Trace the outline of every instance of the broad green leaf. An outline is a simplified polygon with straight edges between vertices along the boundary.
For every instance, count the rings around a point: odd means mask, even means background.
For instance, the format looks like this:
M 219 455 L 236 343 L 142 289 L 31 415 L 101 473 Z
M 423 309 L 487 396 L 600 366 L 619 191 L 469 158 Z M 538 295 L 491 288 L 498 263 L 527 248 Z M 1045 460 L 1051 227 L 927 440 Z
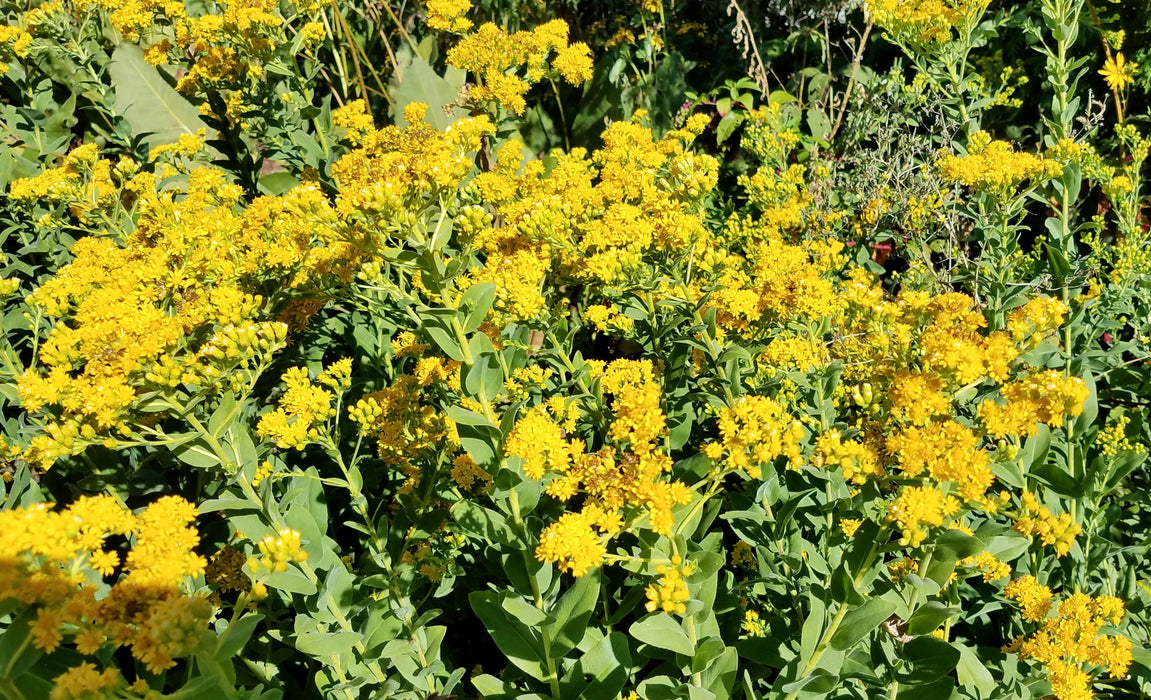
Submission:
M 231 657 L 238 654 L 251 637 L 259 623 L 263 620 L 263 615 L 250 613 L 231 623 L 219 634 L 216 653 L 217 659 L 230 661 Z
M 833 649 L 844 650 L 849 649 L 866 636 L 894 613 L 897 607 L 895 602 L 881 598 L 872 598 L 861 606 L 850 611 L 845 615 L 839 628 L 831 639 L 831 645 Z
M 933 681 L 952 671 L 960 661 L 960 651 L 946 641 L 930 636 L 919 636 L 903 646 L 903 657 L 914 665 L 910 673 L 900 675 L 901 681 L 906 680 L 923 683 Z
M 690 657 L 694 655 L 694 646 L 680 624 L 666 613 L 659 612 L 650 614 L 632 625 L 629 630 L 630 635 L 637 640 L 658 648 L 669 650 Z
M 204 437 L 198 437 L 172 448 L 173 455 L 181 461 L 191 466 L 201 468 L 210 468 L 220 465 L 220 459 Z
M 611 632 L 590 648 L 570 670 L 560 684 L 565 690 L 564 697 L 577 697 L 581 700 L 616 700 L 627 682 L 632 663 L 627 637 L 619 632 Z
M 513 593 L 506 592 L 502 595 L 501 606 L 507 614 L 525 625 L 536 628 L 552 624 L 555 620 L 542 610 Z
M 469 333 L 476 330 L 483 322 L 495 298 L 496 286 L 494 282 L 484 282 L 470 286 L 460 299 L 459 307 L 464 316 L 463 329 Z
M 996 687 L 995 678 L 982 662 L 976 650 L 966 646 L 959 646 L 960 657 L 956 667 L 957 677 L 960 685 L 967 687 L 975 687 L 985 696 L 990 695 Z
M 480 619 L 500 650 L 510 661 L 526 673 L 537 678 L 547 677 L 541 638 L 538 631 L 509 616 L 502 607 L 499 594 L 489 591 L 474 591 L 469 596 L 469 601 L 473 610 Z
M 554 658 L 561 658 L 578 645 L 584 637 L 588 622 L 599 599 L 600 589 L 600 572 L 596 570 L 578 578 L 559 600 L 553 611 L 555 621 L 553 627 L 551 654 Z
M 821 668 L 816 668 L 808 675 L 791 683 L 786 684 L 781 687 L 782 691 L 789 694 L 804 691 L 808 693 L 826 693 L 837 687 L 839 680 L 839 676 Z
M 984 543 L 979 539 L 956 529 L 948 529 L 939 537 L 934 554 L 935 559 L 941 561 L 957 561 L 975 555 L 984 548 Z
M 166 82 L 157 69 L 144 61 L 142 49 L 134 44 L 125 42 L 116 47 L 108 67 L 109 75 L 116 94 L 115 108 L 128 122 L 134 136 L 149 134 L 143 139 L 151 147 L 174 142 L 182 135 L 192 135 L 204 126 L 198 109 L 179 94 Z
M 221 437 L 230 426 L 238 411 L 239 407 L 234 392 L 228 391 L 223 394 L 217 407 L 210 419 L 208 425 L 208 432 L 214 437 Z
M 701 679 L 705 688 L 718 698 L 724 698 L 731 697 L 731 692 L 735 684 L 739 664 L 737 650 L 733 647 L 726 647 L 714 655 L 710 663 L 704 668 Z
M 407 124 L 403 117 L 404 107 L 413 102 L 421 102 L 429 105 L 423 120 L 437 129 L 443 131 L 457 119 L 467 115 L 461 110 L 453 105 L 447 113 L 444 108 L 454 104 L 466 80 L 466 72 L 452 67 L 448 68 L 443 76 L 439 75 L 423 57 L 413 56 L 411 62 L 403 66 L 398 85 L 392 92 L 395 103 L 395 124 L 403 128 Z
M 465 532 L 488 542 L 520 548 L 519 541 L 504 516 L 498 512 L 481 506 L 470 500 L 463 500 L 453 505 L 450 510 L 452 518 Z
M 914 635 L 929 634 L 940 626 L 950 617 L 954 615 L 959 611 L 936 601 L 930 601 L 920 606 L 912 613 L 907 622 L 907 634 Z
M 350 652 L 362 638 L 360 634 L 349 631 L 339 631 L 337 632 L 315 632 L 302 634 L 296 638 L 295 643 L 296 648 L 303 653 L 318 659 L 322 659 Z

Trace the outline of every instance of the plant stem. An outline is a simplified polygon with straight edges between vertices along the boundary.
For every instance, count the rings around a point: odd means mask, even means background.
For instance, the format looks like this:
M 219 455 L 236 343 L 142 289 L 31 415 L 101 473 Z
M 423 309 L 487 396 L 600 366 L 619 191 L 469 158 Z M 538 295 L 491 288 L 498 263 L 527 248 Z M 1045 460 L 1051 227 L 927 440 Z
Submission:
M 559 700 L 561 696 L 556 662 L 551 653 L 552 640 L 550 627 L 546 625 L 539 625 L 547 674 L 547 679 L 553 699 Z M 538 609 L 546 612 L 543 598 L 536 578 L 531 572 L 532 562 L 527 548 L 520 550 L 525 563 L 525 569 L 531 586 L 535 604 Z M 514 520 L 524 536 L 526 542 L 530 534 L 522 517 L 517 491 L 513 488 L 508 491 Z

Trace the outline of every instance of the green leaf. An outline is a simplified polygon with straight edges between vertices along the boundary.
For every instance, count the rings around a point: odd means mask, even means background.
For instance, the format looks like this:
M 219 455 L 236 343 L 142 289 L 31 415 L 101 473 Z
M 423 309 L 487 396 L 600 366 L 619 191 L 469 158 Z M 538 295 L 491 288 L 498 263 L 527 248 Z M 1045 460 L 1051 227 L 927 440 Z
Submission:
M 1030 547 L 1030 539 L 1016 533 L 994 536 L 988 543 L 986 550 L 1000 560 L 1008 563 L 1023 555 Z
M 542 639 L 537 631 L 523 624 L 518 620 L 509 616 L 502 606 L 500 595 L 490 591 L 474 591 L 469 596 L 469 602 L 473 610 L 480 619 L 500 650 L 510 661 L 532 677 L 543 678 L 547 675 Z
M 220 465 L 220 459 L 204 437 L 196 437 L 196 438 L 180 444 L 172 448 L 173 455 L 180 461 L 197 468 L 210 468 Z
M 501 606 L 506 613 L 523 624 L 535 628 L 551 625 L 555 620 L 542 610 L 517 595 L 506 593 L 502 595 Z
M 125 118 L 131 127 L 133 137 L 149 134 L 143 138 L 149 147 L 175 142 L 180 136 L 194 134 L 204 126 L 198 109 L 179 94 L 166 82 L 157 69 L 144 61 L 142 49 L 134 44 L 125 42 L 118 45 L 107 68 L 115 93 L 115 110 Z
M 704 668 L 701 679 L 706 690 L 710 691 L 716 698 L 726 698 L 731 697 L 731 692 L 734 687 L 739 664 L 737 650 L 733 647 L 727 647 L 712 656 L 712 661 Z
M 806 599 L 811 609 L 804 621 L 801 632 L 800 643 L 800 657 L 806 659 L 812 657 L 822 635 L 826 618 L 826 604 L 821 598 L 813 594 L 809 594 Z
M 452 420 L 458 424 L 496 428 L 496 427 L 488 418 L 481 414 L 454 404 L 447 406 L 444 410 L 445 414 Z
M 599 599 L 600 589 L 600 572 L 596 570 L 578 578 L 559 600 L 553 612 L 554 619 L 551 652 L 552 658 L 562 658 L 583 640 L 589 620 Z
M 996 689 L 996 680 L 980 659 L 976 650 L 966 646 L 959 646 L 960 657 L 956 667 L 957 677 L 960 685 L 967 687 L 976 687 L 986 698 Z
M 248 614 L 228 625 L 226 629 L 220 633 L 217 642 L 216 658 L 220 660 L 230 660 L 234 656 L 238 654 L 251 637 L 259 623 L 263 620 L 263 616 L 259 614 Z
M 894 613 L 897 607 L 895 602 L 881 598 L 872 598 L 861 606 L 848 612 L 842 621 L 841 625 L 831 639 L 831 647 L 840 650 L 846 650 L 850 648 L 866 636 Z
M 627 637 L 621 633 L 613 631 L 590 648 L 571 669 L 562 681 L 562 685 L 565 689 L 563 697 L 577 697 L 583 700 L 616 700 L 628 679 L 632 664 Z
M 716 135 L 717 143 L 721 144 L 725 142 L 743 122 L 745 118 L 743 114 L 738 112 L 729 112 L 721 118 L 716 128 Z
M 452 67 L 448 68 L 444 76 L 440 76 L 424 57 L 413 56 L 410 62 L 402 66 L 402 72 L 396 72 L 400 77 L 398 85 L 391 93 L 395 100 L 395 124 L 401 128 L 407 125 L 403 117 L 403 108 L 413 102 L 422 102 L 429 106 L 423 120 L 437 129 L 443 131 L 457 119 L 467 115 L 458 108 L 453 106 L 446 113 L 445 106 L 454 105 L 466 78 L 466 72 Z
M 221 398 L 219 404 L 209 420 L 208 427 L 208 431 L 212 436 L 217 438 L 224 434 L 234 419 L 238 410 L 238 406 L 235 394 L 229 391 L 224 393 Z
M 198 511 L 201 515 L 209 513 L 222 511 L 230 513 L 248 511 L 260 511 L 260 504 L 246 498 L 223 497 L 225 498 L 212 499 L 207 500 L 199 504 Z
M 484 282 L 470 286 L 460 299 L 459 307 L 464 315 L 463 330 L 469 333 L 476 330 L 483 322 L 494 300 L 496 292 L 496 286 L 494 282 Z
M 1098 415 L 1098 399 L 1096 383 L 1092 374 L 1088 372 L 1083 375 L 1082 379 L 1090 390 L 1089 396 L 1083 405 L 1082 412 L 1075 420 L 1075 431 L 1076 435 L 1081 435 L 1087 431 L 1094 423 Z
M 312 632 L 299 635 L 295 641 L 296 648 L 301 652 L 318 659 L 324 659 L 346 653 L 351 651 L 357 643 L 361 641 L 362 635 L 349 631 L 340 631 L 336 632 Z
M 854 582 L 854 578 L 848 568 L 847 564 L 841 564 L 832 575 L 831 586 L 832 600 L 841 603 L 845 602 L 852 605 L 862 605 L 866 599 L 857 589 Z
M 424 317 L 423 329 L 436 346 L 449 357 L 454 360 L 462 362 L 465 358 L 454 332 L 450 331 L 439 319 Z
M 488 542 L 512 547 L 516 549 L 522 548 L 518 538 L 503 515 L 496 511 L 481 506 L 470 500 L 463 500 L 451 506 L 450 512 L 453 519 L 465 533 L 475 536 Z
M 826 141 L 832 127 L 830 120 L 820 110 L 812 108 L 807 110 L 807 124 L 814 138 L 821 141 Z
M 1063 252 L 1050 244 L 1045 244 L 1049 264 L 1057 287 L 1062 286 L 1070 273 L 1070 267 L 1067 258 Z
M 928 634 L 932 632 L 945 622 L 948 618 L 954 615 L 959 611 L 936 601 L 930 601 L 922 605 L 915 610 L 907 621 L 907 634 L 912 635 Z
M 299 180 L 289 172 L 274 172 L 260 178 L 258 184 L 261 193 L 272 196 L 277 196 L 284 195 L 299 184 Z
M 304 595 L 311 595 L 317 592 L 317 587 L 311 580 L 295 569 L 290 568 L 285 572 L 274 572 L 268 576 L 266 583 L 269 587 L 289 593 L 298 593 Z
M 821 668 L 816 668 L 806 676 L 793 682 L 784 685 L 779 689 L 788 694 L 804 691 L 808 693 L 828 693 L 838 685 L 839 676 Z
M 694 646 L 680 624 L 666 613 L 659 612 L 650 614 L 632 625 L 629 630 L 629 634 L 635 639 L 655 647 L 672 651 L 690 657 L 694 655 Z
M 1038 431 L 1036 435 L 1027 439 L 1019 452 L 1018 459 L 1027 472 L 1033 471 L 1041 465 L 1045 463 L 1050 449 L 1051 439 L 1051 430 L 1046 424 L 1040 423 L 1037 427 Z
M 908 681 L 923 683 L 933 681 L 952 671 L 957 665 L 960 659 L 960 651 L 946 641 L 930 636 L 919 636 L 903 646 L 904 657 L 913 664 L 913 670 L 909 673 L 899 675 L 901 682 Z
M 954 562 L 975 555 L 984 548 L 984 543 L 978 538 L 968 535 L 957 529 L 948 529 L 938 538 L 935 553 L 935 559 L 941 561 L 949 561 Z

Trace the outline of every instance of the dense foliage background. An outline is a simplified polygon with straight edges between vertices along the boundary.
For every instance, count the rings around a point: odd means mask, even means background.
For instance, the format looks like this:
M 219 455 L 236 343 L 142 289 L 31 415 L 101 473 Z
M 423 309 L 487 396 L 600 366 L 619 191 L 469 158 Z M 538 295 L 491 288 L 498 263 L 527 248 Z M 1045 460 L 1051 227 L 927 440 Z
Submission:
M 11 698 L 863 698 L 1143 698 L 1151 689 L 1148 612 L 1151 271 L 1146 203 L 1151 6 L 1129 0 L 604 1 L 22 0 L 0 4 L 0 290 L 4 295 L 0 542 L 0 695 Z

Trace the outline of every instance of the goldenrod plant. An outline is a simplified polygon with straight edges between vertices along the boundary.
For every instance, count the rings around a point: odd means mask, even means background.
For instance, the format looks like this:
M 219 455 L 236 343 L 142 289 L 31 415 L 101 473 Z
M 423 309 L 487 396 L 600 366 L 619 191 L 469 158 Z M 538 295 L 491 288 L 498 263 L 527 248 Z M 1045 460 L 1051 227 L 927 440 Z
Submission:
M 1151 290 L 1145 191 L 1147 82 L 1133 38 L 1151 36 L 1151 16 L 1093 0 L 881 0 L 821 2 L 568 1 L 50 0 L 0 7 L 0 285 L 4 307 L 0 453 L 0 696 L 17 700 L 276 698 L 828 699 L 909 697 L 1020 700 L 1142 697 L 1151 691 L 1147 546 Z

